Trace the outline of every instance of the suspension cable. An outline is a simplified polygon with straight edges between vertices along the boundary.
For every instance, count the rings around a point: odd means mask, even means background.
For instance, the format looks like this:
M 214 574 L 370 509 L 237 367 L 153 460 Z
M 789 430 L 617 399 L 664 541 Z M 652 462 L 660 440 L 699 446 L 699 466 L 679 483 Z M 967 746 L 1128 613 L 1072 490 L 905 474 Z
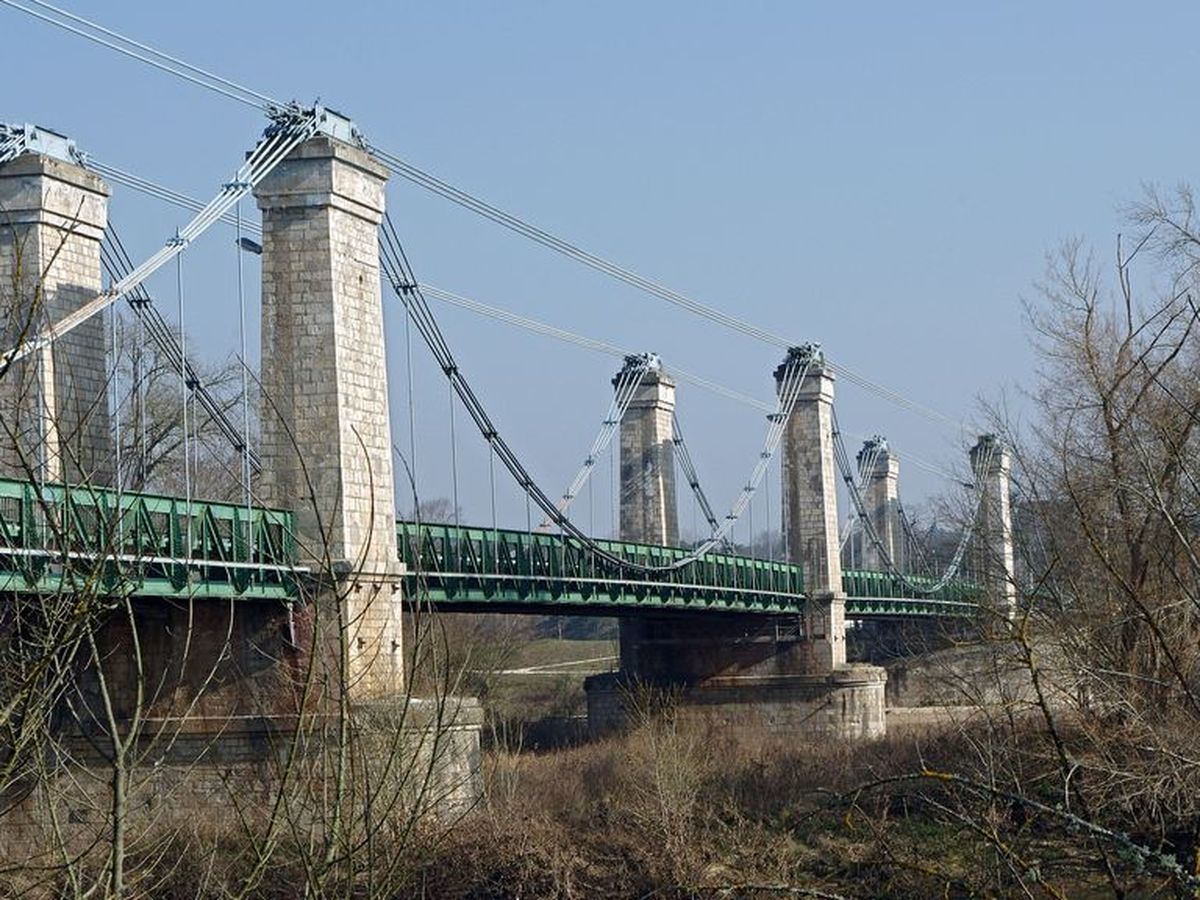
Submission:
M 855 483 L 835 412 L 833 417 L 834 433 L 834 456 L 863 527 L 865 533 L 872 542 L 886 570 L 906 587 L 914 592 L 925 595 L 936 593 L 956 577 L 979 515 L 984 493 L 980 478 L 976 480 L 976 498 L 975 509 L 964 527 L 954 554 L 950 562 L 939 578 L 931 585 L 922 585 L 914 582 L 899 570 L 872 523 L 864 501 Z M 985 450 L 984 467 L 990 464 L 993 447 L 989 445 Z
M 407 411 L 410 453 L 410 466 L 412 479 L 416 482 L 418 475 L 416 452 L 415 417 L 415 394 L 413 361 L 412 356 L 411 325 L 412 316 L 406 307 L 405 326 L 405 359 L 407 382 Z
M 764 500 L 766 511 L 767 558 L 772 560 L 776 559 L 774 544 L 774 539 L 772 535 L 772 521 L 773 517 L 770 487 L 772 479 L 770 471 L 764 481 Z
M 616 471 L 617 459 L 616 454 L 610 454 L 609 479 L 609 503 L 610 525 L 610 539 L 617 540 L 620 536 L 620 530 L 618 513 L 619 495 L 617 487 Z
M 147 379 L 145 353 L 145 340 L 146 330 L 144 317 L 138 316 L 138 335 L 135 362 L 135 383 L 138 407 L 135 423 L 136 432 L 135 439 L 138 444 L 138 477 L 136 482 L 141 490 L 145 490 L 148 477 L 148 454 L 147 396 Z
M 385 149 L 364 140 L 362 144 L 394 173 L 419 186 L 529 239 L 626 284 L 720 325 L 780 348 L 791 347 L 793 343 L 768 330 L 700 302 L 553 234 L 433 175 Z M 272 114 L 280 113 L 284 106 L 266 95 L 113 30 L 40 0 L 27 0 L 53 16 L 12 0 L 0 0 L 2 4 L 193 84 Z M 859 375 L 847 367 L 827 363 L 831 369 L 852 383 L 940 424 L 961 427 L 962 423 Z
M 459 523 L 459 492 L 456 430 L 455 425 L 455 395 L 452 383 L 448 384 L 449 390 L 449 420 L 451 467 L 452 482 L 453 524 L 457 527 Z
M 175 76 L 244 104 L 265 110 L 280 105 L 262 94 L 128 37 L 42 0 L 26 0 L 35 5 L 82 27 L 77 27 L 10 0 L 0 0 L 5 5 L 23 12 L 40 20 Z
M 580 335 L 423 282 L 419 286 L 427 296 L 526 330 L 622 359 L 636 355 L 630 351 L 605 342 Z M 204 205 L 194 198 L 90 157 L 89 166 L 106 177 L 171 204 L 194 211 L 201 209 Z M 672 365 L 672 376 L 719 395 L 769 413 L 775 410 L 774 406 Z M 239 208 L 237 217 L 226 216 L 227 224 L 261 236 L 261 227 L 255 223 L 241 221 Z M 702 492 L 700 503 L 711 529 L 715 531 L 719 526 L 710 504 Z M 218 409 L 205 407 L 207 411 L 221 426 L 223 415 Z M 257 457 L 252 455 L 254 471 L 261 469 Z M 406 347 L 409 341 L 408 326 L 406 319 Z M 548 527 L 549 522 L 543 521 L 539 529 Z M 574 499 L 578 492 L 568 491 Z M 599 453 L 593 451 L 592 456 L 598 459 Z M 689 484 L 694 479 L 688 474 Z M 588 531 L 594 534 L 594 525 Z M 586 479 L 590 491 L 590 479 Z M 687 453 L 686 445 L 681 449 Z
M 901 522 L 902 528 L 909 547 L 908 559 L 912 559 L 915 555 L 919 570 L 927 574 L 933 570 L 933 561 L 929 554 L 924 542 L 919 539 L 913 529 L 913 522 L 909 518 L 903 505 L 901 498 L 897 495 L 897 514 Z
M 495 468 L 495 446 L 493 441 L 489 441 L 489 466 L 490 500 L 491 519 L 493 534 L 497 529 L 498 525 L 497 516 L 496 491 Z
M 419 286 L 427 296 L 440 301 L 534 333 L 597 352 L 620 358 L 631 355 L 633 351 L 567 330 L 422 282 Z M 774 413 L 776 406 L 680 368 L 673 364 L 670 373 L 678 379 L 766 413 Z M 958 480 L 956 474 L 911 454 L 906 454 L 906 459 L 921 469 L 940 477 Z
M 239 453 L 248 454 L 252 470 L 256 472 L 262 468 L 257 455 L 248 445 L 248 417 L 241 432 L 231 421 L 222 406 L 190 362 L 185 363 L 180 353 L 179 340 L 153 302 L 152 297 L 140 283 L 129 291 L 125 299 L 139 320 L 139 342 L 148 334 L 171 368 L 185 379 L 209 418 Z M 133 268 L 118 232 L 110 221 L 101 244 L 101 258 L 104 269 L 114 282 L 126 276 Z M 243 358 L 243 381 L 249 376 Z M 248 389 L 244 383 L 243 392 Z
M 703 304 L 553 235 L 433 176 L 395 155 L 368 144 L 368 148 L 398 174 L 414 183 L 589 266 L 644 291 L 717 323 L 769 343 L 785 347 L 789 343 L 772 333 Z M 3 4 L 47 23 L 221 95 L 275 114 L 284 107 L 266 95 L 82 17 L 40 0 L 27 0 L 52 16 L 11 0 L 0 0 Z M 862 376 L 847 367 L 829 363 L 830 368 L 847 380 L 926 417 L 955 425 L 959 423 Z M 65 321 L 49 328 L 52 340 L 57 328 L 63 333 L 79 322 Z M 24 355 L 32 349 L 17 348 L 4 356 L 5 363 Z M 0 154 L 15 140 L 0 133 Z M 107 298 L 107 306 L 114 297 Z
M 609 449 L 630 405 L 650 368 L 657 365 L 656 357 L 648 354 L 626 356 L 625 365 L 618 374 L 613 396 L 600 428 L 587 454 L 581 467 L 556 505 L 561 513 L 566 514 L 584 484 L 589 482 L 597 459 L 603 453 Z M 546 531 L 553 525 L 552 521 L 546 517 L 538 527 L 538 531 Z
M 367 142 L 365 147 L 394 173 L 427 190 L 469 210 L 505 228 L 624 283 L 717 324 L 777 347 L 791 347 L 793 343 L 771 331 L 752 324 L 687 296 L 554 235 L 465 191 L 454 186 L 378 146 Z M 943 424 L 960 427 L 961 423 L 862 376 L 845 366 L 828 363 L 830 369 L 850 382 L 908 410 Z
M 863 450 L 857 456 L 857 471 L 860 491 L 865 489 L 869 475 L 874 469 L 880 449 L 875 439 L 870 439 L 864 446 Z M 848 518 L 840 538 L 839 548 L 843 553 L 853 534 L 856 518 L 852 516 Z
M 575 333 L 423 282 L 420 286 L 426 296 L 528 331 L 618 358 L 631 355 L 634 351 Z M 150 196 L 194 212 L 203 208 L 204 204 L 194 198 L 96 159 L 88 156 L 87 165 L 107 178 Z M 716 394 L 769 413 L 775 409 L 773 405 L 673 365 L 672 374 L 679 379 Z M 832 370 L 848 381 L 880 395 L 888 394 L 887 400 L 908 409 L 911 401 L 845 367 L 832 362 L 826 362 Z M 955 475 L 934 464 L 909 454 L 905 457 L 913 464 L 932 474 L 953 479 Z M 248 221 L 242 225 L 248 232 L 261 234 L 261 226 Z M 231 226 L 237 225 L 235 219 L 227 214 L 221 219 Z M 926 409 L 913 410 L 927 416 L 932 412 Z
M 252 546 L 252 535 L 250 531 L 252 518 L 251 480 L 252 474 L 252 459 L 250 425 L 250 411 L 245 289 L 244 285 L 243 262 L 241 200 L 235 205 L 236 217 L 235 251 L 239 313 L 240 367 L 242 399 L 242 477 L 247 517 L 247 550 Z
M 201 211 L 206 204 L 198 199 L 112 165 L 89 154 L 83 157 L 82 164 L 89 169 L 104 177 L 106 181 L 122 185 L 150 197 L 194 213 Z M 263 228 L 260 223 L 250 220 L 242 220 L 241 229 L 249 234 L 261 237 Z M 237 215 L 226 211 L 219 217 L 219 221 L 232 228 L 238 228 Z
M 672 412 L 673 430 L 673 440 L 675 448 L 675 457 L 692 492 L 694 499 L 707 522 L 711 533 L 715 534 L 720 529 L 720 524 L 712 507 L 701 485 L 696 468 L 685 440 L 679 422 L 677 414 Z
M 632 350 L 623 348 L 550 325 L 422 282 L 420 287 L 429 297 L 528 331 L 618 358 L 636 355 Z M 753 407 L 765 412 L 774 412 L 774 406 L 672 365 L 671 374 L 680 380 L 688 382 L 717 394 Z
M 193 552 L 191 462 L 189 448 L 189 419 L 188 415 L 189 385 L 187 376 L 186 341 L 184 337 L 185 312 L 182 267 L 183 255 L 178 253 L 175 257 L 176 271 L 176 283 L 180 332 L 180 352 L 181 356 L 180 377 L 182 404 L 182 429 L 183 467 L 185 491 L 186 535 L 186 549 L 185 558 L 190 560 Z
M 123 487 L 122 466 L 121 392 L 120 373 L 120 353 L 118 329 L 118 310 L 114 307 L 109 311 L 110 325 L 112 383 L 113 436 L 115 456 L 114 463 L 114 483 L 119 507 Z M 119 516 L 116 523 L 119 530 L 122 524 Z
M 556 505 L 532 479 L 517 456 L 498 433 L 487 413 L 456 364 L 408 262 L 389 216 L 385 213 L 381 237 L 381 266 L 397 296 L 412 313 L 414 322 L 445 375 L 449 378 L 479 430 L 518 484 L 567 537 L 578 541 L 597 557 L 614 566 L 646 572 L 678 570 L 700 559 L 721 541 L 745 508 L 782 436 L 785 424 L 798 398 L 800 386 L 813 360 L 815 348 L 795 348 L 789 351 L 781 378 L 779 411 L 773 416 L 764 449 L 748 483 L 718 533 L 686 556 L 662 566 L 643 564 L 619 557 L 597 543 L 557 509 Z

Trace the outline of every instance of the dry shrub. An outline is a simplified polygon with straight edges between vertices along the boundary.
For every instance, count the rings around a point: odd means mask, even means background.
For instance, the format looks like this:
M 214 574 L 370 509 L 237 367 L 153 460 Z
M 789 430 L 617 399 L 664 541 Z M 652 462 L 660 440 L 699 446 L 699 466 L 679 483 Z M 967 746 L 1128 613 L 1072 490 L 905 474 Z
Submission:
M 1105 877 L 1093 846 L 1062 819 L 1021 801 L 1021 795 L 1052 805 L 1053 741 L 1031 721 L 981 717 L 967 727 L 864 744 L 826 743 L 730 742 L 694 723 L 661 713 L 620 736 L 580 748 L 507 759 L 502 791 L 490 790 L 488 802 L 469 823 L 424 857 L 412 896 L 550 897 L 641 896 L 669 897 L 776 896 L 820 890 L 835 896 L 923 898 L 933 896 L 1006 895 L 1047 883 L 1068 894 L 1105 889 Z M 1082 751 L 1087 736 L 1076 727 L 1062 734 Z M 1129 885 L 1149 886 L 1132 865 L 1126 873 Z
M 488 760 L 488 801 L 459 823 L 426 821 L 403 843 L 404 865 L 389 885 L 387 897 L 628 897 L 778 896 L 781 888 L 856 897 L 1003 896 L 1044 880 L 1078 889 L 1102 884 L 1096 853 L 1060 820 L 1013 799 L 1018 793 L 1052 804 L 1054 749 L 1047 736 L 1025 721 L 1014 726 L 1002 717 L 935 734 L 861 744 L 732 742 L 666 710 L 620 736 L 586 746 L 539 755 L 498 752 Z M 235 895 L 255 863 L 246 832 L 195 818 L 164 817 L 160 825 L 170 839 L 151 842 L 157 856 L 136 859 L 131 896 L 216 898 Z M 246 897 L 271 899 L 296 896 L 305 880 L 302 834 L 285 835 L 267 872 Z M 325 887 L 343 897 L 372 897 L 362 880 L 329 881 Z M 1061 734 L 1082 754 L 1090 736 L 1079 726 Z M 938 776 L 956 772 L 961 782 Z

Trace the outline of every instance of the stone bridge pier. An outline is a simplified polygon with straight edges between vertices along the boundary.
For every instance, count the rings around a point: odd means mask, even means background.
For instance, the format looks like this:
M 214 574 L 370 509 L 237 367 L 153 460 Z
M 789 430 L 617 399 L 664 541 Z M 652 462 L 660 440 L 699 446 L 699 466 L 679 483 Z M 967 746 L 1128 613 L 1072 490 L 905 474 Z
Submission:
M 320 657 L 307 664 L 329 666 L 328 680 L 342 685 L 353 705 L 382 711 L 407 709 L 403 726 L 426 751 L 445 755 L 436 772 L 447 803 L 472 802 L 481 787 L 479 765 L 480 706 L 474 698 L 448 698 L 442 703 L 414 698 L 407 689 L 401 585 L 403 570 L 397 550 L 396 511 L 378 231 L 384 212 L 387 169 L 353 141 L 354 125 L 326 111 L 332 126 L 295 149 L 254 191 L 263 219 L 262 292 L 262 490 L 268 503 L 295 510 L 299 557 L 311 568 L 311 594 L 296 611 L 299 627 L 318 630 Z M 432 728 L 440 731 L 435 740 L 426 740 Z
M 677 713 L 722 731 L 783 740 L 804 737 L 872 738 L 884 734 L 884 671 L 874 666 L 847 666 L 832 426 L 833 377 L 814 346 L 790 351 L 810 356 L 809 372 L 783 436 L 783 509 L 789 559 L 804 566 L 809 601 L 803 616 L 771 616 L 708 612 L 629 615 L 620 624 L 621 672 L 587 679 L 589 729 L 596 735 L 625 723 L 642 688 L 667 689 L 675 700 Z M 674 382 L 661 370 L 647 379 L 621 424 L 621 540 L 665 543 L 678 534 L 671 451 Z M 785 365 L 775 372 L 780 390 Z
M 195 739 L 177 743 L 184 757 L 196 746 L 210 745 L 206 755 L 255 757 L 337 696 L 342 687 L 355 702 L 398 696 L 404 687 L 400 588 L 377 236 L 383 210 L 386 169 L 328 128 L 296 148 L 254 190 L 262 215 L 261 433 L 257 447 L 262 466 L 254 503 L 293 511 L 298 564 L 308 570 L 296 576 L 300 596 L 290 602 L 221 601 L 187 595 L 174 600 L 138 599 L 134 624 L 115 619 L 105 630 L 112 652 L 104 675 L 128 697 L 126 715 L 133 717 L 139 671 L 121 662 L 135 657 L 135 645 L 146 649 L 143 664 L 158 686 L 142 715 L 169 721 L 187 708 L 177 727 Z

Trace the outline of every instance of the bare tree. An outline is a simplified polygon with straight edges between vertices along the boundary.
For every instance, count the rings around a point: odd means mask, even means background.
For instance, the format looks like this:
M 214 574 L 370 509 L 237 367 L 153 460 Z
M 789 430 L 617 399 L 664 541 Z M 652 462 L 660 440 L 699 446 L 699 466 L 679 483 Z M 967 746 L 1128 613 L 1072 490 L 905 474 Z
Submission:
M 142 324 L 121 318 L 116 329 L 113 378 L 121 398 L 115 413 L 119 438 L 120 483 L 131 490 L 183 495 L 187 486 L 183 479 L 182 454 L 187 450 L 191 458 L 190 485 L 193 495 L 210 499 L 242 499 L 242 448 L 221 430 L 209 409 L 198 401 L 197 389 L 201 386 L 213 400 L 218 414 L 233 422 L 240 433 L 242 402 L 249 404 L 250 434 L 246 436 L 253 447 L 256 435 L 257 397 L 241 397 L 241 360 L 234 359 L 217 366 L 192 356 L 187 365 L 197 378 L 195 385 L 186 385 L 179 371 L 179 362 L 149 340 Z M 187 433 L 185 442 L 183 407 L 188 404 Z
M 26 578 L 22 587 L 7 581 L 0 621 L 0 810 L 0 893 L 79 897 L 144 897 L 180 891 L 189 895 L 254 896 L 301 886 L 304 896 L 393 896 L 411 875 L 413 842 L 437 836 L 469 808 L 478 788 L 460 721 L 473 710 L 459 699 L 461 650 L 427 608 L 407 641 L 410 677 L 403 691 L 368 704 L 358 701 L 350 665 L 357 627 L 346 599 L 360 587 L 358 570 L 336 570 L 323 547 L 308 548 L 316 565 L 277 573 L 296 587 L 287 604 L 199 597 L 194 580 L 222 568 L 191 559 L 192 543 L 179 559 L 168 559 L 162 545 L 136 537 L 146 522 L 135 520 L 136 490 L 182 493 L 174 469 L 184 451 L 180 381 L 167 361 L 135 340 L 135 329 L 120 329 L 110 381 L 124 386 L 120 421 L 123 494 L 97 484 L 47 485 L 41 477 L 39 443 L 18 432 L 15 416 L 2 415 L 4 445 L 18 450 L 12 484 L 23 491 L 17 507 L 0 495 L 0 576 Z M 198 457 L 190 495 L 205 500 L 243 496 L 240 457 L 203 415 L 195 415 L 186 443 Z M 26 316 L 6 315 L 6 340 L 18 345 L 36 328 L 44 301 L 38 279 L 19 267 L 20 253 L 0 292 L 5 311 L 33 310 Z M 250 760 L 223 761 L 229 737 L 248 718 L 275 722 Z M 183 577 L 176 596 L 140 599 L 135 587 L 149 569 Z M 203 374 L 226 412 L 237 406 L 235 367 Z M 20 367 L 0 371 L 0 380 L 25 377 L 13 393 L 17 407 L 36 405 L 36 380 Z M 163 530 L 192 534 L 191 510 L 181 509 Z M 231 531 L 217 533 L 229 553 L 241 537 Z

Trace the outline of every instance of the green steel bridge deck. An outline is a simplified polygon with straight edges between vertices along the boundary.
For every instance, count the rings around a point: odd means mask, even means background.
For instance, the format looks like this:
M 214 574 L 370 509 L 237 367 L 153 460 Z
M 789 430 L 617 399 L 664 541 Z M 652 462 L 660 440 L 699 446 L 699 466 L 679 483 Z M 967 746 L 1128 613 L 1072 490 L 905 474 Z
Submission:
M 87 487 L 46 484 L 0 479 L 0 593 L 48 593 L 90 590 L 107 595 L 154 597 L 190 596 L 218 598 L 236 597 L 285 600 L 297 595 L 298 581 L 308 571 L 297 566 L 292 514 L 285 511 L 160 496 Z
M 400 522 L 397 527 L 401 559 L 408 570 L 405 595 L 446 607 L 479 610 L 617 615 L 639 611 L 699 611 L 785 614 L 802 612 L 805 602 L 802 567 L 785 562 L 714 553 L 680 569 L 648 574 L 633 566 L 624 571 L 599 561 L 576 543 L 557 535 L 512 530 Z M 846 569 L 842 574 L 848 617 L 911 616 L 974 616 L 978 589 L 972 584 L 953 582 L 931 595 L 922 595 L 888 573 Z M 608 552 L 637 564 L 663 566 L 688 555 L 689 549 L 600 540 L 596 542 Z M 908 578 L 917 587 L 933 586 L 933 579 Z
M 312 572 L 299 564 L 292 512 L 97 488 L 37 484 L 0 478 L 0 593 L 41 593 L 90 589 L 109 595 L 267 599 L 296 599 Z M 398 522 L 396 527 L 406 598 L 453 610 L 620 616 L 637 612 L 694 611 L 793 614 L 803 610 L 805 599 L 802 567 L 790 563 L 714 553 L 680 569 L 647 573 L 634 564 L 662 566 L 688 555 L 688 549 L 599 540 L 605 551 L 631 563 L 626 569 L 598 559 L 577 543 L 558 535 L 504 529 Z M 929 595 L 915 590 L 886 572 L 843 571 L 848 617 L 859 618 L 894 616 L 974 616 L 977 587 L 956 581 Z M 932 586 L 932 581 L 908 577 L 916 587 Z

